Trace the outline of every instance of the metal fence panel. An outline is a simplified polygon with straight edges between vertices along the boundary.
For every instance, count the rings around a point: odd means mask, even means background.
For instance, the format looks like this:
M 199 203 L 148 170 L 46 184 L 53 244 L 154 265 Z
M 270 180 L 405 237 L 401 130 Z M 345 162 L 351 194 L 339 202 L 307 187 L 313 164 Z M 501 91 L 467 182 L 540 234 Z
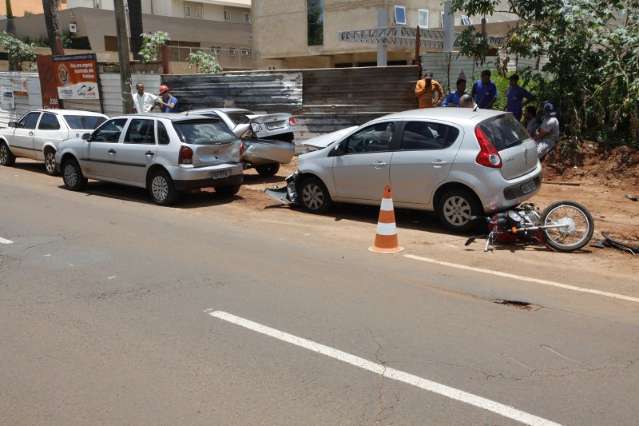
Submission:
M 34 109 L 42 108 L 42 102 L 39 78 L 37 73 L 18 72 L 0 72 L 0 87 L 13 88 L 15 83 L 26 78 L 26 82 L 27 96 L 22 95 L 14 96 L 15 102 L 15 109 L 6 109 L 0 104 L 0 127 L 6 127 L 10 121 L 15 121 L 27 112 Z

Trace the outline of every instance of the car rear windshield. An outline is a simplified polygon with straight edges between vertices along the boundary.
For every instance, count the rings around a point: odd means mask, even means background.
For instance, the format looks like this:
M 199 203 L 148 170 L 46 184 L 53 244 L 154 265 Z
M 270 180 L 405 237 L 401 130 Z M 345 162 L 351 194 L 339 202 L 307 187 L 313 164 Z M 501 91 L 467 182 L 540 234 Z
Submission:
M 71 129 L 95 129 L 106 120 L 104 117 L 98 116 L 67 115 L 63 115 L 66 121 Z
M 497 150 L 501 151 L 519 144 L 523 141 L 529 138 L 527 131 L 513 116 L 512 114 L 504 114 L 483 122 L 478 126 L 481 128 Z
M 175 122 L 173 125 L 180 139 L 183 143 L 201 145 L 221 144 L 234 142 L 237 138 L 228 128 L 225 123 L 218 119 L 204 119 Z
M 248 115 L 252 115 L 252 113 L 248 111 L 234 111 L 236 112 L 231 112 L 227 113 L 228 117 L 236 124 L 247 124 L 251 122 L 247 116 Z

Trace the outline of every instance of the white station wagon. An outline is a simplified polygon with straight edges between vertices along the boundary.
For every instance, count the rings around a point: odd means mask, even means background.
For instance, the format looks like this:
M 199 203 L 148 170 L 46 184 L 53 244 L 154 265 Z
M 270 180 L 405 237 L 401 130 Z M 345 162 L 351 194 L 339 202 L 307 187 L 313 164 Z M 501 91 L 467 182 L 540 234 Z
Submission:
M 16 157 L 22 157 L 44 162 L 46 172 L 52 175 L 56 172 L 55 161 L 55 154 L 58 149 L 58 145 L 63 141 L 70 138 L 80 138 L 84 133 L 89 133 L 109 118 L 102 114 L 85 111 L 58 109 L 60 110 L 37 110 L 26 113 L 19 121 L 9 123 L 9 127 L 5 129 L 0 129 L 0 165 L 7 166 L 14 165 Z
M 243 168 L 240 162 L 242 143 L 219 118 L 153 113 L 115 117 L 107 121 L 86 137 L 67 141 L 60 146 L 56 158 L 65 186 L 72 190 L 82 190 L 89 179 L 113 182 L 147 189 L 154 203 L 165 205 L 173 203 L 181 191 L 213 186 L 217 192 L 225 196 L 233 196 L 238 192 L 243 180 Z

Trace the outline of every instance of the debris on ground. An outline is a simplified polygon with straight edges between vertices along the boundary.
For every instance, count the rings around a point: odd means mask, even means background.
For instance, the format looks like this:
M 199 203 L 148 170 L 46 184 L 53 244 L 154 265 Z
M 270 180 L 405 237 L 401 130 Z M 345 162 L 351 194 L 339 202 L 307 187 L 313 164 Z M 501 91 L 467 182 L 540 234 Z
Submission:
M 636 195 L 626 194 L 625 197 L 626 198 L 632 201 L 639 201 L 639 195 Z
M 606 248 L 608 247 L 617 249 L 630 254 L 635 255 L 639 254 L 639 241 L 631 241 L 621 238 L 617 237 L 607 233 L 602 233 L 603 239 L 596 242 L 592 244 L 593 247 L 598 248 Z

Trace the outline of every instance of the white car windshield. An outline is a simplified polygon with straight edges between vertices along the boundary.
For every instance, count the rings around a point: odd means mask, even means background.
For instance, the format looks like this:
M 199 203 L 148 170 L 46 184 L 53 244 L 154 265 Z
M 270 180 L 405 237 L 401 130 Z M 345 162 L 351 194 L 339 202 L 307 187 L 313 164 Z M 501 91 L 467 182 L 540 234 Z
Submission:
M 229 143 L 238 139 L 220 119 L 199 119 L 194 120 L 175 122 L 173 125 L 180 139 L 183 143 L 201 145 L 218 144 Z

